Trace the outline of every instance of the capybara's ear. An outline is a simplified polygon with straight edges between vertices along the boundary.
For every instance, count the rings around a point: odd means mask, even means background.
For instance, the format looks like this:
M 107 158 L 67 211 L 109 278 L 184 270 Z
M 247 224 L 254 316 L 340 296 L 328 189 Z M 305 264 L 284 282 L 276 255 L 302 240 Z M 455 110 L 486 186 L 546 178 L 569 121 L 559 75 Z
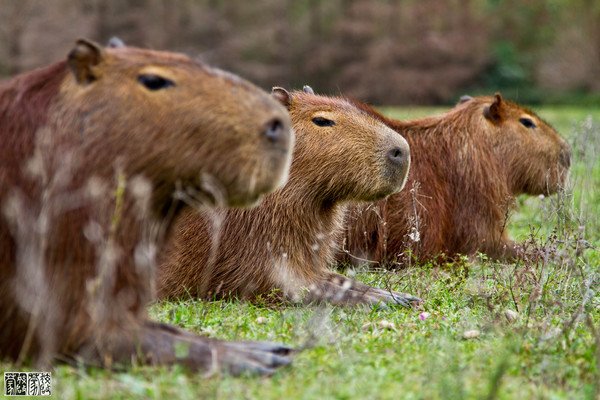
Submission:
M 460 97 L 458 104 L 462 104 L 469 101 L 473 99 L 472 96 L 468 95 L 464 95 Z
M 291 96 L 289 92 L 285 89 L 280 87 L 273 87 L 271 92 L 272 96 L 288 109 L 290 108 L 291 104 Z
M 314 95 L 315 93 L 311 86 L 307 85 L 304 85 L 303 87 L 303 91 L 306 93 Z
M 68 55 L 68 64 L 78 83 L 83 84 L 87 84 L 92 82 L 97 79 L 96 74 L 93 67 L 101 63 L 104 57 L 104 52 L 99 45 L 86 39 L 78 39 L 75 46 Z
M 118 37 L 114 36 L 108 41 L 107 46 L 107 47 L 112 48 L 122 48 L 126 47 L 125 43 Z
M 502 119 L 502 114 L 501 110 L 503 101 L 502 102 L 502 97 L 499 92 L 494 95 L 494 100 L 492 104 L 488 106 L 484 109 L 484 116 L 489 120 L 495 123 L 499 123 Z

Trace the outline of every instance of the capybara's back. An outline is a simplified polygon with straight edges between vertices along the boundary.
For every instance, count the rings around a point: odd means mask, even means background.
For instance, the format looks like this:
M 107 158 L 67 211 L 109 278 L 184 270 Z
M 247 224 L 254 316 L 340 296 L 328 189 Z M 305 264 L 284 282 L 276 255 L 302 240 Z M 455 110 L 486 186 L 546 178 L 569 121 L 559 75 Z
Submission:
M 79 357 L 104 364 L 135 359 L 163 363 L 177 362 L 173 346 L 178 337 L 174 329 L 145 321 L 145 306 L 152 296 L 154 259 L 175 215 L 186 205 L 240 206 L 252 204 L 285 182 L 290 161 L 292 139 L 288 112 L 266 93 L 236 76 L 209 67 L 180 54 L 128 48 L 105 48 L 81 39 L 64 61 L 14 78 L 0 85 L 0 355 L 6 358 L 41 357 L 46 361 L 60 353 L 61 358 Z M 195 368 L 209 367 L 212 355 L 209 349 L 193 352 L 183 362 Z M 187 341 L 204 349 L 209 344 L 186 334 Z
M 377 116 L 406 137 L 413 152 L 413 162 L 405 191 L 391 196 L 386 200 L 366 207 L 356 208 L 347 220 L 346 253 L 342 255 L 343 259 L 366 259 L 376 261 L 397 261 L 405 263 L 415 259 L 421 262 L 459 254 L 472 255 L 479 251 L 498 258 L 510 258 L 516 254 L 517 248 L 508 238 L 506 227 L 508 215 L 517 194 L 553 194 L 564 185 L 570 164 L 570 148 L 552 127 L 531 111 L 498 96 L 467 98 L 444 115 L 410 121 L 389 120 L 366 105 L 360 107 Z

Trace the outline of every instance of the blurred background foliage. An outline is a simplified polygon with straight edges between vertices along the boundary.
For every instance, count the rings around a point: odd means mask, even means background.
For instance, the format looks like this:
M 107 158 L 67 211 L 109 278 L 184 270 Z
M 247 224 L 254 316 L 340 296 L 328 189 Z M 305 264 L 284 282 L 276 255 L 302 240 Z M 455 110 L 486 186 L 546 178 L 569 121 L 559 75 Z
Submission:
M 180 51 L 239 74 L 267 89 L 275 85 L 297 88 L 310 83 L 319 93 L 344 94 L 377 104 L 451 104 L 462 94 L 501 92 L 506 96 L 524 103 L 560 103 L 600 105 L 600 0 L 210 0 L 0 0 L 0 76 L 7 76 L 63 58 L 77 37 L 87 37 L 103 43 L 116 35 L 130 45 Z

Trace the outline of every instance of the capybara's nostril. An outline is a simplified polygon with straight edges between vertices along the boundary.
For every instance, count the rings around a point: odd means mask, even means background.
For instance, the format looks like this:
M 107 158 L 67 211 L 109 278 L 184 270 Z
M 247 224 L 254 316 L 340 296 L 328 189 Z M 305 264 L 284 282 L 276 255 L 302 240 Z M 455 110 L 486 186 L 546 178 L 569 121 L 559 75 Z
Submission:
M 286 135 L 283 122 L 279 118 L 274 118 L 266 124 L 265 130 L 263 132 L 264 134 L 270 142 L 275 143 L 285 141 Z
M 564 147 L 561 151 L 559 155 L 559 160 L 562 165 L 566 168 L 570 168 L 571 162 L 571 152 L 569 147 Z
M 388 159 L 394 164 L 399 165 L 406 161 L 406 156 L 402 148 L 397 147 L 387 152 Z

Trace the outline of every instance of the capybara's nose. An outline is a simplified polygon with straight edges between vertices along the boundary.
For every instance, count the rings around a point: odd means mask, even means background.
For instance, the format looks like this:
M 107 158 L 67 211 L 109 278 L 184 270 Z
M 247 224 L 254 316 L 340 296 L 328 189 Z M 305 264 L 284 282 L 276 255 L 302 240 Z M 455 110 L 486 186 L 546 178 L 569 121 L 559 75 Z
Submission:
M 403 149 L 399 147 L 396 147 L 388 151 L 387 156 L 389 160 L 390 160 L 392 164 L 399 166 L 403 165 L 406 161 L 408 156 L 408 152 L 407 152 Z
M 569 146 L 564 146 L 559 155 L 559 160 L 562 166 L 566 168 L 570 168 L 571 162 L 571 151 Z
M 274 118 L 267 123 L 263 132 L 264 136 L 268 139 L 268 141 L 274 144 L 285 144 L 287 141 L 289 135 L 285 127 L 283 122 L 278 118 Z

